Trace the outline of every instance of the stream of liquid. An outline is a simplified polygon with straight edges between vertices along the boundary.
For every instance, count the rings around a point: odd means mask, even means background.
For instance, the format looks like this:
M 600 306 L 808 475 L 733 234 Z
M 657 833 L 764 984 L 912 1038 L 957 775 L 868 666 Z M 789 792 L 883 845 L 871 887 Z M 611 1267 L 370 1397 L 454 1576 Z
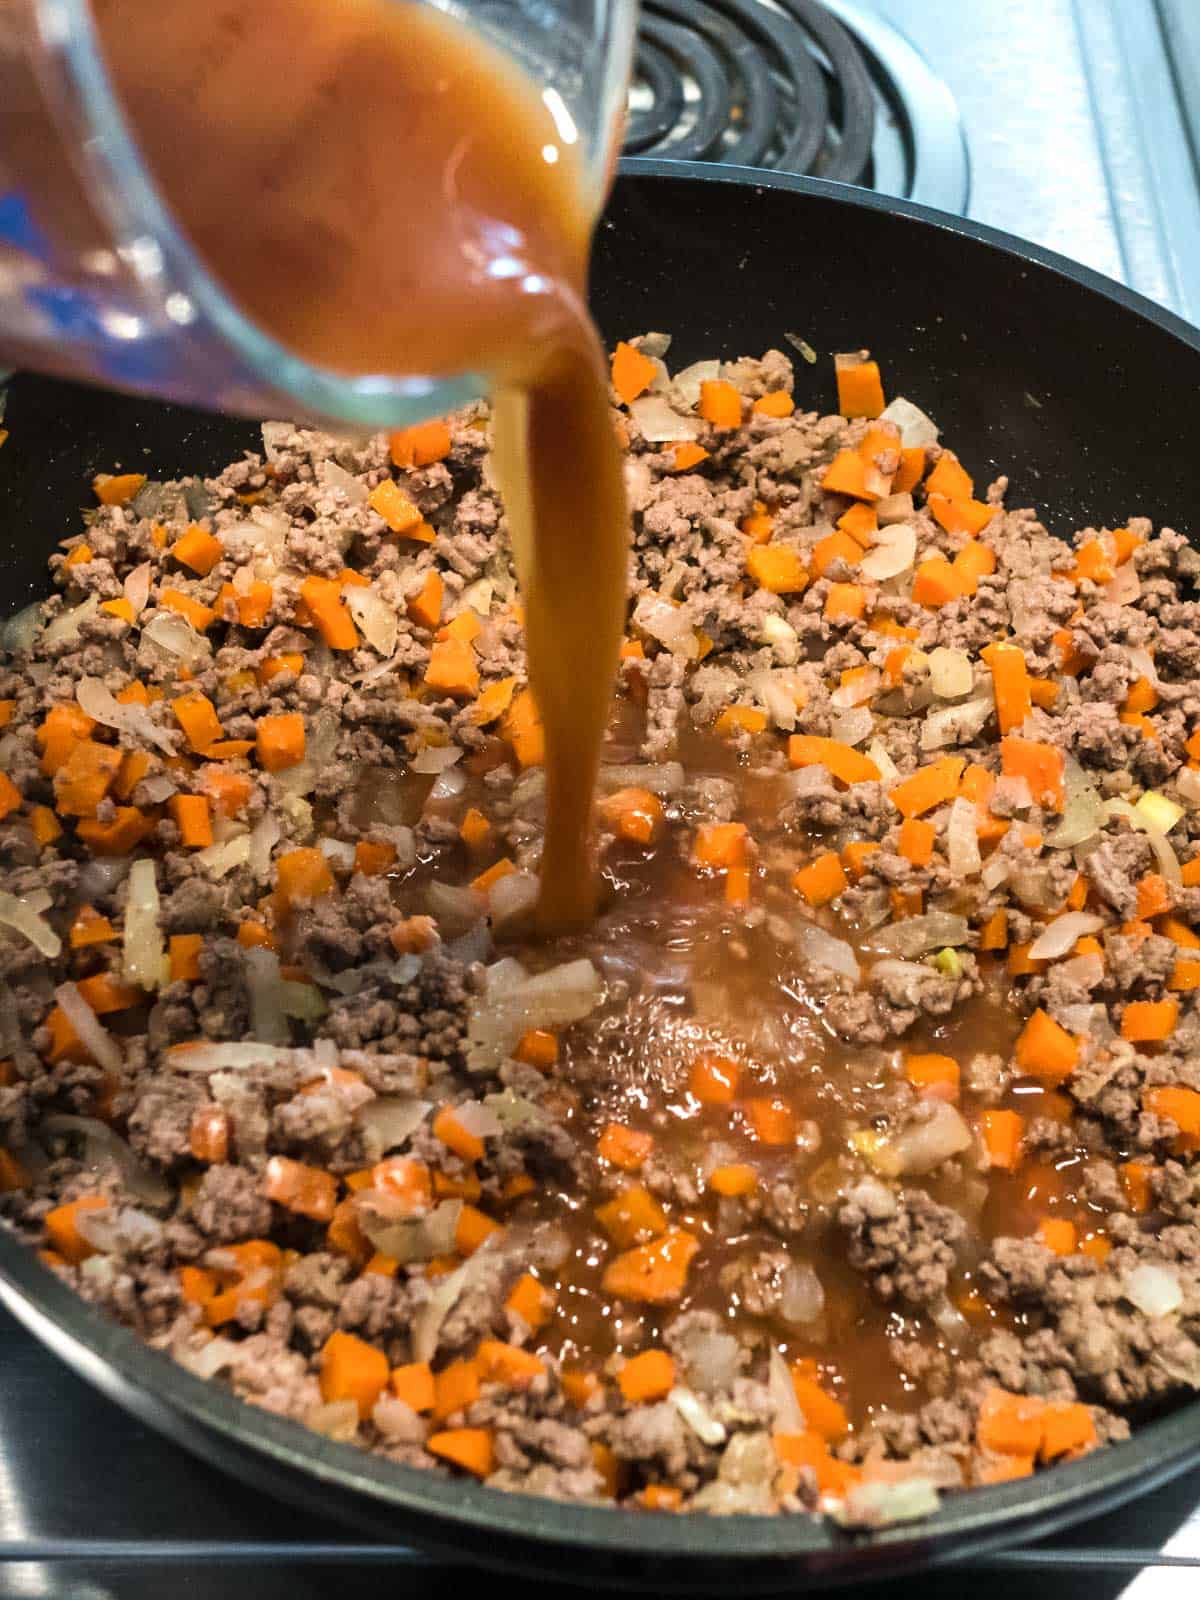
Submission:
M 347 374 L 486 374 L 496 387 L 495 459 L 525 603 L 530 684 L 545 727 L 548 812 L 541 876 L 540 921 L 547 932 L 586 923 L 596 903 L 589 830 L 592 794 L 623 622 L 628 522 L 618 448 L 609 419 L 604 354 L 585 307 L 590 228 L 581 151 L 569 118 L 493 46 L 438 10 L 392 0 L 254 0 L 254 4 L 92 0 L 105 54 L 122 102 L 158 183 L 186 233 L 237 306 L 288 348 L 316 364 Z

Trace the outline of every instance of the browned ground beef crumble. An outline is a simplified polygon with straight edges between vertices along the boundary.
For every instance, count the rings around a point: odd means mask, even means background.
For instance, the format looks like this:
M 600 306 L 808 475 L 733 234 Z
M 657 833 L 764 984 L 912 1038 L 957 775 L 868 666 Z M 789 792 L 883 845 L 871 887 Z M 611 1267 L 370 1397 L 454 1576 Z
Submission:
M 979 1442 L 978 1410 L 991 1391 L 1087 1406 L 1096 1444 L 1126 1436 L 1130 1408 L 1200 1388 L 1200 1169 L 1174 1123 L 1146 1109 L 1146 1092 L 1164 1084 L 1200 1091 L 1199 1019 L 1190 990 L 1164 1043 L 1121 1039 L 1126 1004 L 1163 998 L 1200 913 L 1200 887 L 1187 884 L 1200 818 L 1187 741 L 1200 729 L 1200 607 L 1186 595 L 1200 562 L 1181 534 L 1130 519 L 1134 581 L 1118 604 L 1091 578 L 1069 581 L 1076 555 L 992 484 L 981 539 L 997 563 L 972 596 L 933 609 L 910 599 L 911 574 L 868 588 L 864 619 L 827 620 L 829 585 L 855 578 L 845 560 L 788 596 L 746 584 L 746 521 L 760 501 L 774 515 L 773 543 L 809 557 L 849 504 L 819 487 L 826 467 L 868 425 L 803 413 L 699 433 L 709 458 L 685 474 L 615 405 L 626 435 L 633 524 L 630 638 L 606 761 L 639 769 L 617 781 L 658 787 L 666 812 L 657 858 L 604 832 L 609 908 L 584 940 L 541 951 L 524 937 L 525 896 L 490 901 L 460 889 L 495 859 L 537 872 L 539 781 L 475 704 L 423 689 L 434 633 L 408 614 L 432 570 L 443 578 L 440 624 L 473 607 L 482 626 L 470 644 L 484 687 L 523 674 L 522 639 L 482 406 L 452 419 L 450 454 L 422 469 L 393 469 L 383 437 L 361 445 L 269 424 L 269 461 L 250 455 L 211 481 L 145 485 L 130 503 L 100 507 L 50 564 L 57 591 L 31 644 L 0 671 L 0 698 L 13 701 L 0 761 L 24 802 L 0 823 L 0 888 L 35 901 L 63 944 L 55 959 L 13 930 L 0 932 L 0 1138 L 13 1157 L 0 1207 L 9 1227 L 44 1249 L 47 1213 L 84 1195 L 107 1201 L 80 1263 L 46 1257 L 79 1293 L 183 1362 L 210 1366 L 241 1397 L 407 1464 L 448 1471 L 424 1446 L 436 1430 L 488 1430 L 492 1486 L 568 1498 L 725 1511 L 813 1510 L 821 1500 L 815 1468 L 777 1461 L 771 1435 L 797 1431 L 767 1368 L 773 1345 L 845 1404 L 848 1424 L 827 1429 L 834 1459 L 865 1469 L 840 1514 L 862 1522 L 880 1514 L 865 1488 L 901 1480 L 951 1489 L 1009 1474 Z M 873 700 L 871 737 L 903 776 L 947 753 L 999 771 L 996 719 L 965 721 L 940 750 L 922 748 L 935 647 L 971 657 L 970 701 L 991 683 L 978 652 L 1002 635 L 1059 694 L 1031 712 L 1025 733 L 1074 756 L 1102 801 L 1155 791 L 1183 808 L 1169 835 L 1186 883 L 1166 882 L 1171 914 L 1140 922 L 1137 882 L 1160 869 L 1150 838 L 1114 813 L 1076 847 L 1052 847 L 1058 816 L 1002 783 L 992 809 L 1013 824 L 983 860 L 1004 870 L 960 879 L 949 870 L 949 803 L 929 813 L 937 838 L 926 866 L 907 859 L 887 780 L 838 784 L 822 766 L 789 772 L 786 733 L 839 736 L 847 708 L 830 698 L 847 671 L 884 668 L 901 641 L 879 623 L 917 630 L 898 682 Z M 120 1060 L 106 1069 L 48 1028 L 58 984 L 121 971 L 129 863 L 90 859 L 71 822 L 44 848 L 34 839 L 34 807 L 56 804 L 37 729 L 87 678 L 147 685 L 157 748 L 128 798 L 147 814 L 165 935 L 201 934 L 198 977 L 165 982 L 134 1006 L 102 1015 Z M 170 707 L 186 689 L 213 701 L 226 740 L 253 739 L 262 716 L 301 712 L 313 771 L 271 774 L 240 756 L 251 797 L 214 846 L 277 818 L 265 863 L 182 848 L 169 792 L 204 792 L 205 774 Z M 396 1222 L 365 1199 L 347 1233 L 266 1196 L 267 1162 L 282 1155 L 337 1178 L 339 1202 L 387 1150 L 427 1164 L 451 1235 L 386 1273 L 365 1270 L 364 1235 Z M 603 1294 L 599 1275 L 617 1251 L 591 1212 L 634 1181 L 595 1150 L 610 1120 L 654 1135 L 636 1185 L 703 1242 L 682 1300 L 650 1307 Z M 373 1408 L 322 1403 L 322 1352 L 335 1330 L 360 1336 L 397 1368 L 429 1357 L 438 1371 L 491 1338 L 541 1355 L 532 1382 L 484 1381 L 462 1410 L 436 1420 L 387 1395 Z M 783 1152 L 760 1143 L 723 1107 L 707 1123 L 686 1092 L 699 1038 L 789 1096 L 799 1118 Z M 398 625 L 394 653 L 328 650 L 296 616 L 301 579 L 360 572 Z M 1082 877 L 1104 952 L 1006 972 L 1004 953 L 977 948 L 992 912 L 1006 909 L 1008 948 L 1033 940 Z M 940 1114 L 904 1075 L 911 1048 L 954 1054 L 970 1141 L 925 1162 L 888 1156 Z M 557 1017 L 557 1063 L 513 1059 L 515 1040 L 545 1013 L 532 999 L 503 1010 L 525 968 L 593 962 Z M 869 943 L 897 909 L 889 890 L 970 922 L 954 949 L 883 961 Z M 229 1248 L 265 1238 L 285 1252 L 211 1335 L 181 1268 L 233 1282 Z M 697 829 L 750 816 L 756 878 L 745 905 L 694 870 Z M 1019 1075 L 1013 1038 L 1037 1007 L 1081 1041 L 1074 1071 L 1056 1089 Z M 787 886 L 795 867 L 857 839 L 879 846 L 832 905 L 814 910 Z M 329 840 L 333 888 L 283 914 L 270 860 Z M 146 636 L 164 587 L 218 608 L 182 658 Z M 1016 1175 L 990 1168 L 979 1130 L 986 1109 L 1024 1107 L 1024 1162 Z M 432 1130 L 438 1106 L 483 1102 L 483 1158 L 467 1165 Z M 666 649 L 638 620 L 647 591 L 666 596 L 712 647 Z M 622 1364 L 648 1347 L 673 1354 L 673 1389 L 641 1403 L 622 1394 Z M 251 560 L 273 589 L 264 626 L 246 629 L 218 593 Z M 424 516 L 433 539 L 395 537 L 365 495 L 392 476 Z M 723 368 L 747 400 L 793 387 L 790 361 L 776 350 Z M 797 933 L 819 925 L 866 959 L 859 981 L 823 967 Z M 201 577 L 164 554 L 195 523 L 223 539 L 225 554 Z M 919 561 L 968 543 L 935 522 L 918 488 L 910 517 Z M 527 1273 L 558 1294 L 556 1314 L 536 1331 L 507 1303 Z M 151 600 L 133 624 L 97 608 L 149 561 Z M 459 1268 L 455 1212 L 462 1201 L 503 1226 Z M 762 1161 L 754 1192 L 718 1199 L 705 1188 L 714 1166 Z M 196 1122 L 215 1112 L 228 1133 L 227 1160 L 196 1159 Z M 111 940 L 74 948 L 68 934 L 84 904 L 114 924 Z M 1170 1306 L 1149 1316 L 1131 1274 L 1165 1267 Z M 180 1041 L 249 1042 L 242 1062 L 169 1053 Z M 1141 724 L 1120 714 L 1151 653 L 1155 700 Z M 766 731 L 710 730 L 731 704 L 766 709 Z M 482 856 L 459 836 L 468 803 L 484 810 L 493 832 Z M 1036 1232 L 1043 1215 L 1075 1222 L 1074 1246 L 1056 1255 Z M 351 870 L 362 841 L 394 852 L 383 876 Z M 685 985 L 672 965 L 670 907 L 687 923 Z M 824 1284 L 815 1306 L 796 1314 L 799 1263 Z M 238 941 L 239 926 L 273 929 L 276 957 Z M 429 1109 L 397 1142 L 386 1130 L 415 1098 Z M 282 960 L 291 1019 L 272 1011 L 273 960 Z M 450 743 L 464 754 L 441 778 L 430 755 Z M 304 661 L 264 680 L 263 661 L 296 652 Z M 55 621 L 74 606 L 79 626 L 55 640 Z M 818 1066 L 789 1079 L 788 1050 Z M 117 745 L 147 750 L 146 736 L 120 730 Z M 1076 671 L 1060 676 L 1065 627 Z

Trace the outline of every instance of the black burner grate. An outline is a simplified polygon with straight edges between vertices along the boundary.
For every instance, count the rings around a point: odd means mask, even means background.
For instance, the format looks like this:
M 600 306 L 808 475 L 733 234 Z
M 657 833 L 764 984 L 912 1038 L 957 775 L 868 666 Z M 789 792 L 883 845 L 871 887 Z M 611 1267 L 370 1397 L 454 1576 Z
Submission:
M 780 169 L 883 189 L 956 209 L 966 204 L 966 168 L 956 111 L 948 92 L 903 37 L 852 0 L 643 0 L 625 149 L 626 154 L 723 162 Z

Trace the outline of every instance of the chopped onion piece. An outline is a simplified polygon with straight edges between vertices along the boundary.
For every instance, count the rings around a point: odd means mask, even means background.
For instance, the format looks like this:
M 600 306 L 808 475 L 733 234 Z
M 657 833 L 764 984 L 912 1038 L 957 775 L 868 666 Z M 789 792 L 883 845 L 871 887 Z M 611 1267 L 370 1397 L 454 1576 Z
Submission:
M 126 577 L 123 584 L 123 593 L 135 615 L 139 617 L 148 602 L 152 576 L 152 565 L 147 561 L 133 568 Z
M 900 522 L 879 529 L 872 547 L 864 557 L 858 569 L 864 577 L 876 582 L 882 582 L 908 571 L 913 565 L 916 553 L 916 530 L 908 523 Z
M 239 1346 L 233 1341 L 222 1336 L 215 1336 L 197 1348 L 186 1344 L 175 1352 L 178 1363 L 197 1376 L 206 1380 L 214 1377 L 225 1368 L 231 1366 L 238 1354 Z
M 941 699 L 958 699 L 970 693 L 973 686 L 973 670 L 970 658 L 965 651 L 939 646 L 929 653 L 930 685 L 935 696 Z
M 123 1183 L 133 1197 L 145 1204 L 162 1205 L 172 1198 L 174 1191 L 157 1173 L 142 1165 L 128 1144 L 109 1126 L 95 1118 L 53 1113 L 43 1118 L 38 1134 L 78 1136 L 84 1142 L 80 1160 L 93 1171 L 106 1162 L 112 1162 L 120 1171 Z
M 1059 824 L 1046 835 L 1046 843 L 1052 848 L 1061 849 L 1070 848 L 1088 841 L 1099 831 L 1103 818 L 1101 801 L 1091 782 L 1074 756 L 1067 752 L 1064 758 L 1064 781 L 1066 804 Z
M 1099 932 L 1104 927 L 1104 919 L 1096 914 L 1083 912 L 1069 912 L 1055 918 L 1049 923 L 1032 943 L 1027 953 L 1030 959 L 1039 960 L 1047 959 L 1054 960 L 1064 955 L 1073 948 L 1078 939 Z
M 127 983 L 152 991 L 168 980 L 168 968 L 160 917 L 160 901 L 157 887 L 155 863 L 146 857 L 134 861 L 129 873 L 123 937 L 123 975 Z
M 857 746 L 871 736 L 874 726 L 874 718 L 869 708 L 865 706 L 858 706 L 833 719 L 830 725 L 830 735 L 837 741 L 852 746 Z
M 602 996 L 601 978 L 589 959 L 581 959 L 548 969 L 536 976 L 490 983 L 484 998 L 473 1009 L 468 1022 L 468 1057 L 472 1070 L 481 1071 L 487 1066 L 499 1067 L 527 1029 L 541 1027 L 553 1028 L 583 1019 L 592 1012 Z
M 287 1043 L 290 1034 L 283 1008 L 279 957 L 274 951 L 258 947 L 246 949 L 243 957 L 247 978 L 250 1009 L 250 1032 L 254 1039 L 269 1044 L 281 1045 Z
M 498 1136 L 502 1130 L 501 1122 L 494 1110 L 480 1102 L 474 1101 L 467 1101 L 453 1107 L 453 1115 L 456 1122 L 469 1134 L 481 1139 Z
M 698 418 L 685 416 L 674 410 L 665 397 L 657 394 L 647 394 L 633 401 L 629 408 L 632 416 L 647 441 L 653 443 L 679 442 L 695 439 L 701 433 L 703 425 Z
M 907 959 L 922 954 L 931 949 L 966 945 L 969 938 L 969 928 L 966 918 L 957 914 L 937 911 L 920 916 L 905 918 L 872 936 L 872 945 L 875 950 Z
M 686 1388 L 675 1386 L 667 1397 L 684 1421 L 703 1443 L 711 1447 L 722 1445 L 728 1436 L 725 1427 L 713 1417 L 698 1395 Z
M 938 1489 L 930 1479 L 916 1477 L 896 1482 L 863 1481 L 851 1487 L 839 1507 L 833 1507 L 832 1514 L 836 1520 L 852 1527 L 882 1527 L 904 1522 L 920 1520 L 932 1515 L 939 1509 L 940 1501 Z
M 880 738 L 876 738 L 868 745 L 866 753 L 879 769 L 881 783 L 886 786 L 898 780 L 900 776 L 900 771 Z
M 348 842 L 324 836 L 317 845 L 321 852 L 330 863 L 344 871 L 352 871 L 356 853 L 355 846 Z
M 1179 885 L 1182 881 L 1181 868 L 1175 852 L 1165 834 L 1152 825 L 1145 813 L 1121 799 L 1113 799 L 1103 803 L 1102 812 L 1105 817 L 1119 816 L 1144 833 L 1154 852 L 1163 875 L 1169 882 Z M 1173 806 L 1172 802 L 1166 801 L 1167 806 Z
M 657 593 L 647 591 L 639 597 L 632 614 L 633 623 L 669 649 L 672 654 L 694 660 L 699 655 L 699 646 L 694 629 L 685 611 Z
M 1140 647 L 1130 647 L 1127 652 L 1130 663 L 1138 674 L 1146 679 L 1156 688 L 1161 686 L 1153 658 L 1147 649 Z
M 918 1118 L 910 1122 L 894 1137 L 886 1142 L 898 1165 L 900 1175 L 923 1175 L 969 1147 L 973 1141 L 971 1131 L 957 1109 L 947 1102 L 939 1099 L 927 1098 L 921 1102 Z
M 880 415 L 880 420 L 891 422 L 899 428 L 901 445 L 906 448 L 926 447 L 937 442 L 940 431 L 926 414 L 905 397 L 897 396 L 887 406 Z
M 801 958 L 813 966 L 849 978 L 856 986 L 861 980 L 861 970 L 853 948 L 849 943 L 835 937 L 814 922 L 800 922 L 796 930 L 796 945 Z
M 955 799 L 951 807 L 947 835 L 947 850 L 950 869 L 955 878 L 964 879 L 975 876 L 981 871 L 982 863 L 978 841 L 978 818 L 975 804 L 962 796 Z
M 293 423 L 276 421 L 264 421 L 261 426 L 261 432 L 266 459 L 273 465 L 279 462 L 282 448 L 296 431 Z
M 929 712 L 923 720 L 920 730 L 920 745 L 923 750 L 934 750 L 972 740 L 979 734 L 992 712 L 994 703 L 991 696 L 977 698 Z
M 463 792 L 466 786 L 466 774 L 456 766 L 447 766 L 437 774 L 426 798 L 426 811 L 438 804 L 455 798 Z M 541 776 L 544 786 L 544 773 L 539 769 L 535 769 L 529 774 L 522 774 L 522 778 L 536 774 Z
M 1181 796 L 1192 809 L 1200 806 L 1200 771 L 1190 767 L 1184 767 L 1176 774 L 1176 785 Z
M 692 364 L 680 371 L 673 380 L 674 397 L 689 409 L 693 409 L 699 403 L 702 383 L 719 380 L 722 363 L 717 360 L 704 360 Z
M 249 836 L 248 864 L 255 877 L 261 881 L 269 876 L 273 849 L 283 833 L 278 816 L 269 807 L 255 824 Z
M 11 653 L 26 653 L 31 650 L 42 620 L 43 602 L 33 602 L 5 620 L 0 630 L 0 648 Z
M 148 707 L 136 703 L 120 705 L 101 679 L 95 677 L 84 676 L 79 680 L 76 690 L 76 699 L 82 710 L 96 722 L 126 733 L 136 740 L 154 746 L 168 755 L 175 755 L 175 741 L 154 723 Z
M 1113 577 L 1105 586 L 1104 597 L 1107 602 L 1120 605 L 1131 604 L 1141 596 L 1141 581 L 1134 564 L 1130 561 L 1117 568 Z
M 773 648 L 783 665 L 793 665 L 799 660 L 799 641 L 797 632 L 784 617 L 776 613 L 768 613 L 762 618 L 762 641 Z
M 123 1065 L 123 1056 L 115 1040 L 101 1025 L 96 1015 L 73 982 L 69 982 L 56 987 L 55 998 L 81 1042 L 97 1065 L 111 1072 L 119 1072 Z
M 351 1443 L 357 1439 L 359 1424 L 359 1410 L 357 1401 L 352 1399 L 322 1402 L 310 1408 L 304 1417 L 305 1425 L 311 1430 L 336 1442 Z
M 40 913 L 47 907 L 33 896 L 18 897 L 0 890 L 0 924 L 13 929 L 30 943 L 44 956 L 50 959 L 56 958 L 62 951 L 62 941 Z
M 883 497 L 874 504 L 879 527 L 885 527 L 895 523 L 908 521 L 914 514 L 914 507 L 911 493 L 903 492 Z
M 808 1325 L 820 1317 L 825 1307 L 825 1293 L 819 1278 L 810 1263 L 792 1262 L 782 1271 L 780 1288 L 779 1315 L 784 1321 L 796 1326 Z
M 877 668 L 867 668 L 850 683 L 838 686 L 830 696 L 831 704 L 839 708 L 848 708 L 863 704 L 870 700 L 880 687 L 881 675 Z
M 99 595 L 93 593 L 79 605 L 61 613 L 48 625 L 40 642 L 44 649 L 51 649 L 63 643 L 77 639 L 83 624 L 97 616 L 100 602 Z
M 249 833 L 242 833 L 222 842 L 217 842 L 196 852 L 194 859 L 208 876 L 219 879 L 235 869 L 249 862 L 251 854 L 251 837 Z
M 175 1047 L 169 1052 L 168 1061 L 172 1070 L 186 1072 L 236 1072 L 259 1066 L 298 1066 L 310 1060 L 311 1052 L 291 1048 L 243 1040 L 214 1043 L 204 1041 Z M 314 1075 L 318 1069 L 314 1062 Z
M 426 745 L 410 760 L 410 770 L 425 774 L 437 774 L 452 766 L 460 760 L 463 753 L 462 748 L 455 745 L 450 744 L 442 746 Z
M 790 1434 L 806 1432 L 807 1422 L 799 1402 L 788 1366 L 777 1348 L 772 1343 L 768 1356 L 768 1378 L 767 1385 L 769 1396 L 775 1407 L 775 1432 Z
M 1033 798 L 1027 779 L 1022 776 L 1012 776 L 1002 775 L 997 779 L 993 795 L 993 808 L 998 810 L 1001 806 L 1007 811 L 1029 810 L 1034 805 Z
M 447 1317 L 466 1286 L 473 1267 L 487 1251 L 489 1241 L 485 1241 L 464 1265 L 435 1281 L 428 1301 L 414 1315 L 411 1326 L 412 1352 L 414 1361 L 429 1362 L 435 1356 L 442 1327 Z
M 1184 809 L 1172 800 L 1158 792 L 1150 790 L 1143 793 L 1135 804 L 1134 809 L 1149 827 L 1157 830 L 1164 835 L 1170 832 L 1184 814 Z
M 677 794 L 684 786 L 686 777 L 683 765 L 677 761 L 658 764 L 637 764 L 615 765 L 602 768 L 599 777 L 599 786 L 606 790 L 615 790 L 626 787 L 641 787 L 662 798 Z
M 180 658 L 187 664 L 204 662 L 211 656 L 212 648 L 208 641 L 194 629 L 183 617 L 168 611 L 157 611 L 143 628 L 141 638 Z
M 324 462 L 321 469 L 325 485 L 343 493 L 348 503 L 354 505 L 362 505 L 368 501 L 368 492 L 364 483 L 346 470 L 335 461 L 330 459 Z
M 397 613 L 374 587 L 348 585 L 343 591 L 344 600 L 368 644 L 385 658 L 390 658 L 395 651 L 398 637 L 399 625 Z
M 751 673 L 747 679 L 747 686 L 770 718 L 774 726 L 785 731 L 794 730 L 797 712 L 796 691 L 799 686 L 796 674 L 785 669 L 781 671 L 759 670 Z
M 484 915 L 481 899 L 471 888 L 446 884 L 435 880 L 427 886 L 425 897 L 428 910 L 437 919 L 444 936 L 453 937 L 473 926 Z
M 493 884 L 488 893 L 488 909 L 494 924 L 500 927 L 532 912 L 537 904 L 540 891 L 540 880 L 537 875 L 520 871 L 504 876 Z
M 1143 1263 L 1131 1271 L 1122 1284 L 1124 1297 L 1147 1316 L 1160 1317 L 1169 1315 L 1179 1310 L 1183 1303 L 1183 1293 L 1177 1272 L 1160 1265 Z

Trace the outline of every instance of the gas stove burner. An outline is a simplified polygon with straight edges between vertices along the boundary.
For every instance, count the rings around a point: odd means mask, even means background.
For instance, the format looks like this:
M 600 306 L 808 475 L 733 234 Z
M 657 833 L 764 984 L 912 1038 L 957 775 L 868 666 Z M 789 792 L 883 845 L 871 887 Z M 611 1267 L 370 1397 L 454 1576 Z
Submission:
M 625 149 L 628 154 L 768 167 L 862 185 L 961 212 L 967 206 L 968 174 L 961 125 L 952 95 L 907 41 L 883 19 L 848 0 L 644 0 Z

